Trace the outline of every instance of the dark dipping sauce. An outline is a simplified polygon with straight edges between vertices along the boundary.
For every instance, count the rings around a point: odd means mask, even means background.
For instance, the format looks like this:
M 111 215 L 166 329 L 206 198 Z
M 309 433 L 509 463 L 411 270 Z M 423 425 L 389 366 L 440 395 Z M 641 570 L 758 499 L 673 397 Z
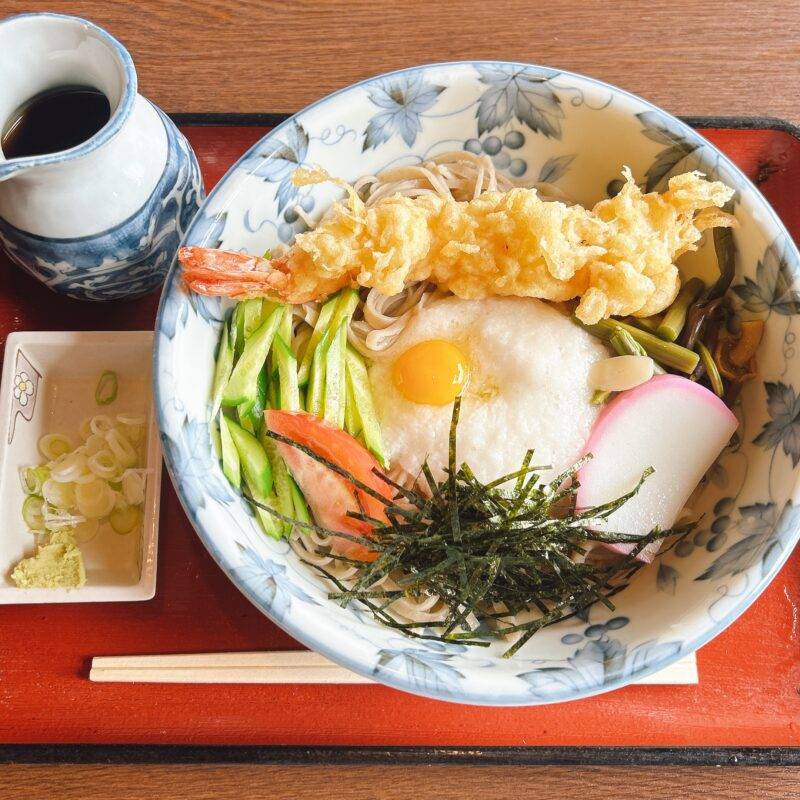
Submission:
M 71 85 L 54 88 L 36 95 L 27 101 L 14 112 L 3 127 L 0 142 L 3 153 L 7 159 L 35 156 L 63 151 L 83 143 L 99 131 L 110 120 L 110 105 L 106 95 L 92 87 Z

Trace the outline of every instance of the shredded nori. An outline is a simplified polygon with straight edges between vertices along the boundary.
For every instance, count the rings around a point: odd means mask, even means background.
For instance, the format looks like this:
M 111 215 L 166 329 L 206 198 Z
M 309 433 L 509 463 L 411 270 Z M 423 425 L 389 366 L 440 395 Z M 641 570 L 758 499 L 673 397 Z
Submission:
M 492 639 L 514 634 L 519 636 L 503 656 L 510 657 L 538 631 L 601 603 L 613 611 L 612 596 L 621 590 L 643 563 L 636 558 L 651 542 L 687 532 L 688 528 L 657 530 L 642 537 L 599 529 L 599 524 L 635 495 L 653 469 L 647 469 L 633 490 L 611 502 L 589 509 L 576 509 L 577 474 L 590 455 L 548 483 L 540 484 L 540 472 L 550 467 L 532 465 L 533 451 L 529 449 L 519 470 L 486 484 L 478 480 L 467 464 L 456 465 L 456 436 L 461 398 L 454 402 L 450 431 L 448 463 L 445 480 L 436 481 L 426 460 L 418 480 L 421 490 L 404 488 L 376 470 L 376 474 L 395 490 L 391 500 L 304 445 L 271 431 L 264 431 L 269 437 L 301 450 L 383 504 L 387 522 L 354 511 L 350 516 L 374 525 L 369 537 L 330 530 L 316 524 L 291 519 L 249 497 L 250 502 L 285 522 L 362 544 L 378 554 L 371 564 L 331 553 L 333 559 L 360 567 L 360 571 L 349 587 L 322 566 L 311 564 L 337 587 L 329 596 L 342 605 L 359 602 L 381 622 L 411 637 L 487 647 Z M 447 609 L 442 622 L 404 622 L 391 615 L 391 604 L 400 597 L 418 598 L 433 595 L 440 597 Z M 632 544 L 630 553 L 610 562 L 583 561 L 587 542 Z M 401 588 L 389 591 L 374 585 L 390 574 Z M 536 618 L 520 622 L 514 619 L 522 612 L 536 612 Z

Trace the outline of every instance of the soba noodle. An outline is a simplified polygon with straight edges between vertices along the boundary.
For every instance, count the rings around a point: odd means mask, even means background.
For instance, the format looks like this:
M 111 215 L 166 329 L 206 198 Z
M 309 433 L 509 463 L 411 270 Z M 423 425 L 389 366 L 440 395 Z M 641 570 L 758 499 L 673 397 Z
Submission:
M 461 151 L 443 153 L 420 164 L 393 168 L 376 175 L 363 176 L 353 186 L 368 207 L 382 198 L 398 194 L 411 197 L 433 194 L 452 197 L 455 201 L 469 201 L 488 191 L 505 192 L 517 186 L 535 187 L 543 199 L 565 201 L 563 193 L 551 183 L 515 183 L 497 171 L 489 157 Z M 446 293 L 427 283 L 408 285 L 400 294 L 388 297 L 373 289 L 364 292 L 348 333 L 349 343 L 368 358 L 374 360 L 388 355 L 390 348 L 416 313 L 445 297 Z M 347 586 L 361 569 L 333 554 L 326 537 L 312 531 L 304 532 L 295 529 L 289 538 L 290 545 L 300 558 L 308 564 L 322 568 Z M 447 607 L 438 596 L 423 593 L 415 596 L 405 595 L 386 607 L 397 618 L 413 622 L 441 622 L 447 614 Z M 319 313 L 320 303 L 307 303 L 296 307 L 293 344 L 301 359 Z M 415 482 L 415 476 L 405 473 L 392 472 L 389 477 L 408 487 Z M 403 588 L 390 577 L 377 584 L 391 590 Z M 314 226 L 298 205 L 294 211 L 310 226 Z M 468 620 L 471 627 L 478 625 L 473 616 Z

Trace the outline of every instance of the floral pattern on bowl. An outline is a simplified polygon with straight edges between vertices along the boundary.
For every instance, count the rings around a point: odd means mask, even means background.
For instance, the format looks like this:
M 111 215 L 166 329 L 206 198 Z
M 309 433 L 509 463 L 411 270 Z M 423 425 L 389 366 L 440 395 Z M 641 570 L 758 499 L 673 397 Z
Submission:
M 186 244 L 262 252 L 305 229 L 295 206 L 317 217 L 341 191 L 328 184 L 297 189 L 289 178 L 297 164 L 318 164 L 348 180 L 392 166 L 413 163 L 454 147 L 488 154 L 498 168 L 520 179 L 553 181 L 572 199 L 588 205 L 619 190 L 621 166 L 628 165 L 646 190 L 663 188 L 670 175 L 696 168 L 737 188 L 733 209 L 739 223 L 730 254 L 737 270 L 732 292 L 744 315 L 766 319 L 758 377 L 745 388 L 737 413 L 742 425 L 712 471 L 699 501 L 704 523 L 690 538 L 638 574 L 627 589 L 615 597 L 616 610 L 592 608 L 587 619 L 570 619 L 538 633 L 514 659 L 501 659 L 502 644 L 486 649 L 405 639 L 357 607 L 340 608 L 326 598 L 326 588 L 284 543 L 265 539 L 242 498 L 225 481 L 209 440 L 207 399 L 218 333 L 228 303 L 186 294 L 175 268 L 167 279 L 158 316 L 155 361 L 156 394 L 166 461 L 185 509 L 205 546 L 234 583 L 256 606 L 303 643 L 351 669 L 406 691 L 457 702 L 500 705 L 525 705 L 568 700 L 610 690 L 651 674 L 700 647 L 743 613 L 777 572 L 797 541 L 800 523 L 795 468 L 800 460 L 800 361 L 796 348 L 800 295 L 796 289 L 800 257 L 779 219 L 760 194 L 726 157 L 689 127 L 634 95 L 585 77 L 536 66 L 496 62 L 463 62 L 404 70 L 351 86 L 303 110 L 253 146 L 231 169 L 208 198 L 186 236 Z M 711 277 L 713 265 L 702 252 L 685 260 L 686 270 Z

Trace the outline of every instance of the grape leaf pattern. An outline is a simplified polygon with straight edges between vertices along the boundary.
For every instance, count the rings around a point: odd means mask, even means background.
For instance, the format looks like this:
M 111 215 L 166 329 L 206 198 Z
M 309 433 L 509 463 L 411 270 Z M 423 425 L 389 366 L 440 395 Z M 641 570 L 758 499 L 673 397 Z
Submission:
M 425 80 L 420 73 L 411 73 L 384 79 L 377 82 L 370 90 L 368 94 L 370 101 L 383 110 L 372 117 L 365 130 L 362 151 L 375 148 L 388 141 L 394 136 L 399 135 L 408 147 L 412 147 L 421 128 L 420 115 L 432 107 L 445 87 L 432 84 Z
M 675 168 L 677 164 L 697 149 L 698 143 L 687 140 L 680 129 L 668 127 L 668 124 L 659 113 L 651 111 L 646 111 L 636 115 L 643 126 L 643 133 L 645 137 L 664 146 L 646 172 L 645 190 L 649 192 L 654 190 Z
M 789 244 L 785 237 L 778 237 L 766 250 L 763 257 L 758 261 L 756 271 L 756 281 L 746 276 L 743 283 L 732 287 L 734 291 L 743 302 L 744 309 L 756 313 L 775 312 L 784 316 L 788 316 L 800 313 L 800 292 L 795 288 L 796 276 L 792 271 L 787 258 L 787 251 Z
M 674 596 L 676 592 L 677 584 L 679 577 L 679 572 L 673 567 L 662 562 L 660 562 L 656 578 L 656 584 L 657 590 Z
M 550 82 L 558 74 L 540 71 L 530 67 L 500 64 L 477 64 L 476 68 L 480 81 L 489 87 L 481 94 L 477 109 L 478 131 L 480 135 L 506 124 L 513 118 L 526 125 L 533 131 L 540 133 L 549 138 L 562 139 L 561 121 L 566 117 L 561 102 Z
M 285 566 L 267 557 L 262 553 L 248 547 L 240 546 L 241 556 L 241 564 L 235 568 L 234 572 L 241 576 L 244 581 L 257 589 L 270 605 L 271 612 L 277 617 L 282 620 L 290 610 L 293 597 L 304 603 L 316 603 L 313 599 L 302 590 L 287 574 L 287 570 Z
M 292 175 L 296 168 L 304 162 L 308 151 L 309 137 L 303 125 L 294 120 L 281 139 L 267 140 L 242 162 L 242 168 L 251 174 L 271 183 L 277 183 L 276 198 L 279 215 L 284 209 L 298 194 L 298 189 L 292 181 Z
M 779 382 L 765 382 L 764 386 L 767 394 L 767 409 L 770 419 L 753 441 L 766 449 L 770 449 L 781 445 L 785 454 L 791 458 L 794 468 L 800 463 L 800 399 L 792 387 Z
M 695 581 L 711 580 L 730 575 L 737 575 L 748 569 L 757 559 L 768 543 L 773 532 L 780 527 L 776 524 L 776 508 L 773 502 L 757 503 L 739 508 L 738 532 L 744 536 L 725 550 Z
M 546 182 L 553 183 L 558 181 L 568 170 L 576 155 L 571 155 L 555 156 L 550 158 L 543 164 L 538 177 L 538 182 Z
M 376 676 L 385 671 L 401 672 L 416 689 L 426 694 L 445 696 L 457 694 L 462 673 L 447 663 L 452 656 L 445 652 L 436 652 L 432 648 L 426 649 L 405 647 L 401 649 L 384 649 L 380 651 L 379 658 L 373 672 Z

